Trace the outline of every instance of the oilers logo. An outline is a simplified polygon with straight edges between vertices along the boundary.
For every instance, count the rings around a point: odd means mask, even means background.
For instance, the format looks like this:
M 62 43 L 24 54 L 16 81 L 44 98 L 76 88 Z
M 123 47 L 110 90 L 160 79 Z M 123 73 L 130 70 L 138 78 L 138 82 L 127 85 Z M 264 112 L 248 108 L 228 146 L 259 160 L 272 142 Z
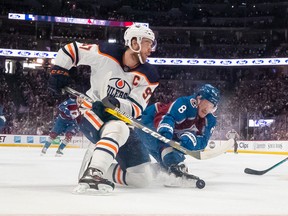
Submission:
M 107 91 L 107 95 L 115 97 L 123 98 L 127 98 L 127 97 L 130 93 L 131 89 L 130 85 L 124 80 L 120 78 L 113 78 L 109 80 L 108 88 Z

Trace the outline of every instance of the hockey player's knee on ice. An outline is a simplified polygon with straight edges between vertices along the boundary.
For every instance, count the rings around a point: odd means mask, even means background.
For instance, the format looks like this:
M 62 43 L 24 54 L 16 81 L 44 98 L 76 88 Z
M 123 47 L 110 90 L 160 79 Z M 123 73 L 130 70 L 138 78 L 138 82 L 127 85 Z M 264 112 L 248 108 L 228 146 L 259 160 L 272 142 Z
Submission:
M 152 180 L 152 173 L 150 167 L 150 163 L 148 162 L 143 164 L 142 164 L 125 169 L 127 170 L 122 170 L 119 164 L 112 164 L 109 168 L 107 172 L 104 177 L 118 184 L 123 185 L 139 188 L 147 187 L 151 182 Z
M 148 163 L 141 164 L 133 167 L 127 168 L 127 182 L 128 186 L 131 186 L 139 188 L 146 187 L 150 184 L 153 178 L 152 177 L 152 171 L 150 166 L 150 162 L 146 162 Z

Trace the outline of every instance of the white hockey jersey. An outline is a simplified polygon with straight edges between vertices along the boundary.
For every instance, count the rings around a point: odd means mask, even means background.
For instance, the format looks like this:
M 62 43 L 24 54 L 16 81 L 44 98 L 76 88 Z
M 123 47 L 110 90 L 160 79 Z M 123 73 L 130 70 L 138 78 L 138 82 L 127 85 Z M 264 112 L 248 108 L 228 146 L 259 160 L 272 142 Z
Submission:
M 56 65 L 69 70 L 74 66 L 85 65 L 89 65 L 91 68 L 91 73 L 90 80 L 91 88 L 85 93 L 94 100 L 101 99 L 107 96 L 112 96 L 117 98 L 121 104 L 120 109 L 136 118 L 141 116 L 142 112 L 146 107 L 151 96 L 157 86 L 158 86 L 159 76 L 156 69 L 148 63 L 142 64 L 131 70 L 130 68 L 124 65 L 122 60 L 125 48 L 119 45 L 104 43 L 98 45 L 96 44 L 86 44 L 75 42 L 68 44 L 59 50 L 55 62 Z

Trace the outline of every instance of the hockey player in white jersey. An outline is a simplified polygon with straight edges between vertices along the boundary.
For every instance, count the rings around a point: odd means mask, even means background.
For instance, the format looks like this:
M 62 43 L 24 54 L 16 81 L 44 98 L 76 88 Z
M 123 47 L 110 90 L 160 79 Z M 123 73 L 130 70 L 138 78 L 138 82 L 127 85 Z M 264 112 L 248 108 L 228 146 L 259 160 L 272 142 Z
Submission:
M 153 31 L 148 27 L 136 25 L 132 25 L 124 32 L 125 48 L 115 44 L 102 43 L 96 44 L 84 44 L 76 42 L 68 44 L 59 50 L 55 61 L 55 65 L 52 69 L 49 81 L 49 88 L 56 94 L 60 94 L 62 88 L 69 84 L 70 76 L 70 69 L 75 66 L 83 65 L 87 65 L 91 66 L 91 76 L 90 80 L 91 88 L 85 93 L 96 102 L 90 104 L 85 101 L 82 105 L 87 108 L 84 112 L 82 120 L 80 122 L 80 128 L 87 138 L 95 145 L 87 150 L 82 166 L 81 174 L 79 180 L 78 192 L 84 192 L 87 190 L 95 190 L 99 192 L 111 192 L 114 188 L 114 182 L 135 186 L 145 185 L 147 176 L 145 175 L 146 167 L 144 162 L 149 160 L 149 155 L 140 153 L 143 149 L 140 142 L 135 142 L 135 145 L 128 146 L 124 145 L 130 135 L 135 138 L 133 130 L 129 129 L 127 125 L 104 111 L 105 108 L 100 100 L 105 99 L 122 110 L 135 118 L 139 118 L 146 107 L 153 92 L 158 85 L 159 76 L 155 68 L 146 61 L 148 57 L 155 48 L 155 37 Z M 119 164 L 112 164 L 115 158 Z M 135 172 L 139 178 L 133 178 Z

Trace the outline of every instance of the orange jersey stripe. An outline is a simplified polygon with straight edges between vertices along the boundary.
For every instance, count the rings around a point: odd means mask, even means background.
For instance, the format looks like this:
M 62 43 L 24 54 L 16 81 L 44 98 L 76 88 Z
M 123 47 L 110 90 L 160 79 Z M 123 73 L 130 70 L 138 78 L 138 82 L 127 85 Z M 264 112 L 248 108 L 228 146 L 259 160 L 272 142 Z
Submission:
M 136 105 L 133 103 L 132 104 L 133 108 L 135 111 L 135 116 L 136 118 L 140 116 L 141 112 L 140 108 Z
M 96 124 L 99 128 L 103 125 L 88 111 L 86 111 L 85 114 Z
M 122 170 L 121 170 L 120 166 L 118 166 L 117 171 L 117 180 L 119 184 L 123 184 L 122 180 L 121 179 L 121 174 Z
M 87 108 L 91 109 L 92 108 L 92 104 L 84 100 L 82 104 L 85 108 Z
M 70 53 L 74 61 L 73 64 L 75 61 L 75 54 L 72 47 L 71 43 L 67 45 L 68 49 L 69 49 L 69 53 Z
M 105 146 L 106 146 L 112 149 L 113 151 L 114 149 L 114 153 L 115 157 L 118 151 L 118 148 L 111 144 L 106 142 L 100 141 L 96 143 L 96 147 L 98 144 Z

